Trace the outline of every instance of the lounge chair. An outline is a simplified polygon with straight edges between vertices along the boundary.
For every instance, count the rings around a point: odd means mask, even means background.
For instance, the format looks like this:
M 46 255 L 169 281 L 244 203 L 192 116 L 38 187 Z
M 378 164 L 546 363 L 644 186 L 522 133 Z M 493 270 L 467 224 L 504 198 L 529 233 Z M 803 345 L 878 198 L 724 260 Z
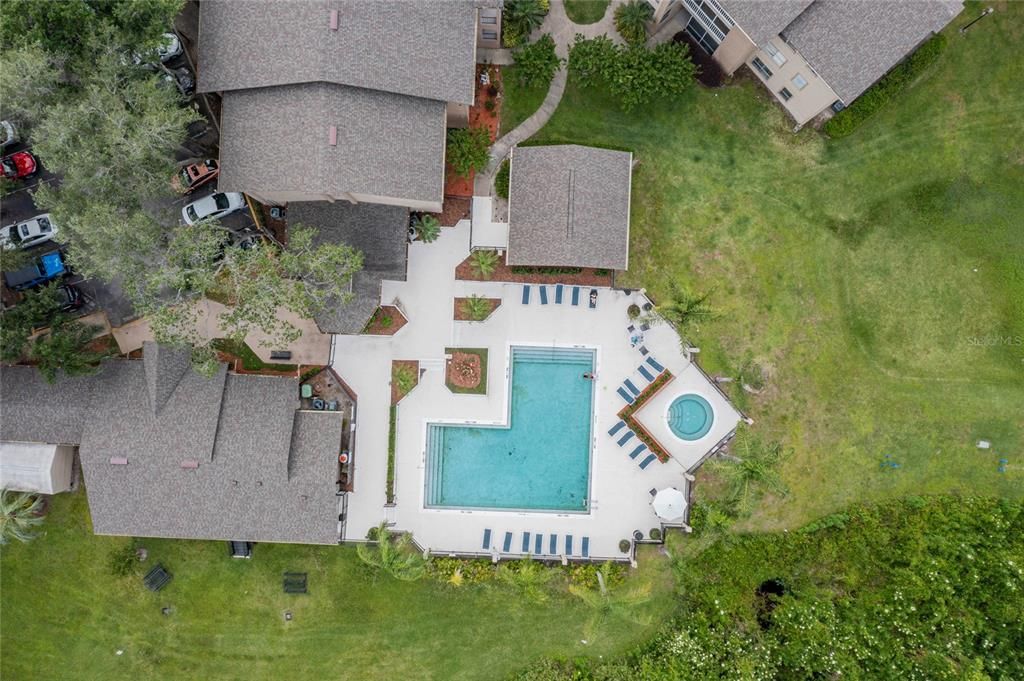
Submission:
M 512 532 L 506 532 L 505 535 L 503 547 L 503 552 L 508 553 L 510 552 L 512 543 L 513 536 Z
M 617 388 L 617 393 L 625 400 L 627 404 L 632 404 L 634 400 L 632 396 L 623 388 Z
M 598 300 L 598 293 L 597 289 L 591 289 L 589 296 L 589 305 L 590 309 L 596 309 Z
M 522 295 L 522 304 L 529 304 L 530 300 L 530 285 L 524 285 Z
M 522 553 L 529 553 L 530 547 L 530 542 L 531 532 L 524 532 L 522 540 Z
M 571 306 L 579 306 L 580 290 L 578 286 L 574 286 L 572 290 L 571 301 Z
M 543 551 L 542 550 L 543 535 L 540 533 L 535 533 L 535 546 L 534 555 L 541 555 Z
M 563 285 L 559 284 L 555 288 L 555 304 L 562 304 L 563 300 Z
M 547 287 L 543 285 L 539 286 L 540 300 L 542 305 L 547 305 L 548 303 L 547 291 Z
M 484 529 L 483 541 L 482 546 L 483 550 L 490 550 L 491 536 L 491 529 Z
M 648 364 L 650 364 L 656 371 L 661 372 L 665 371 L 665 368 L 659 363 L 651 356 L 648 356 L 646 360 Z
M 613 436 L 620 430 L 625 426 L 625 422 L 621 420 L 613 426 L 608 432 L 608 436 Z
M 627 442 L 635 436 L 635 435 L 632 431 L 629 430 L 618 440 L 617 444 L 621 447 Z
M 646 469 L 657 457 L 652 453 L 639 464 L 640 469 Z
M 631 324 L 627 326 L 627 332 L 632 335 L 636 330 L 636 327 L 632 324 Z
M 550 534 L 549 543 L 549 554 L 553 555 L 557 554 L 557 534 Z
M 589 537 L 585 535 L 582 539 L 581 553 L 584 558 L 589 558 Z
M 647 449 L 645 444 L 641 443 L 629 454 L 629 458 L 635 460 L 637 456 Z
M 628 379 L 624 380 L 624 385 L 633 395 L 637 396 L 640 394 L 640 390 Z
M 640 351 L 641 355 L 645 356 L 648 355 L 649 351 L 648 350 L 645 346 L 641 345 L 638 349 Z
M 637 371 L 649 382 L 654 380 L 654 377 L 643 364 L 638 367 Z
M 565 556 L 571 556 L 573 552 L 573 535 L 566 535 L 565 540 Z

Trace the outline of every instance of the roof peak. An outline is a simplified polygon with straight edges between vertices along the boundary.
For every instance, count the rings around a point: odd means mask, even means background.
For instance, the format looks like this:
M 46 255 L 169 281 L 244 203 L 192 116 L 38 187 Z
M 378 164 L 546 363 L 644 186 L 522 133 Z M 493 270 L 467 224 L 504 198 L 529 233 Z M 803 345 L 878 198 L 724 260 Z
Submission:
M 161 345 L 155 342 L 148 341 L 143 344 L 143 360 L 150 408 L 154 416 L 158 416 L 171 397 L 184 376 L 191 368 L 191 354 L 187 349 Z

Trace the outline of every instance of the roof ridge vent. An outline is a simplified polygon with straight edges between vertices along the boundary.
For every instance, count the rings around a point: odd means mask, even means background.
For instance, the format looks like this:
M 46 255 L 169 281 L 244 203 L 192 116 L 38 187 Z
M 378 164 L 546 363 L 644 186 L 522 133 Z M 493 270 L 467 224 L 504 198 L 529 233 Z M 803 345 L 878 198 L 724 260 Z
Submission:
M 189 470 L 193 470 L 198 469 L 199 465 L 199 461 L 192 459 L 181 460 L 180 466 L 182 469 Z
M 567 210 L 567 219 L 566 232 L 567 238 L 571 238 L 574 232 L 574 201 L 575 179 L 575 170 L 570 168 L 569 173 L 567 201 L 568 201 Z
M 332 125 L 333 126 L 329 126 L 328 133 L 328 142 L 329 146 L 337 146 L 337 127 Z
M 329 27 L 331 31 L 337 31 L 339 27 L 339 13 L 337 9 L 331 9 L 330 12 Z
M 128 461 L 127 457 L 118 457 L 110 457 L 109 462 L 110 465 L 127 465 Z

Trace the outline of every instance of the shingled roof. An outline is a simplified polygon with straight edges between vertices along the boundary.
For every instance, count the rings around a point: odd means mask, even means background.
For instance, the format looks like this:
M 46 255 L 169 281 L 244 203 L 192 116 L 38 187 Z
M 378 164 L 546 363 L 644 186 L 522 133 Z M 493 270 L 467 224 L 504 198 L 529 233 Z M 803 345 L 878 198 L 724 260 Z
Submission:
M 326 83 L 311 83 L 227 92 L 222 101 L 221 173 L 218 186 L 222 191 L 269 192 L 296 192 L 334 197 L 350 192 L 374 196 L 400 197 L 418 201 L 440 201 L 443 193 L 446 111 L 444 102 Z M 328 144 L 332 126 L 336 131 L 336 145 Z
M 734 21 L 751 39 L 757 46 L 762 46 L 777 35 L 815 0 L 719 0 L 722 6 Z
M 630 153 L 576 145 L 516 147 L 512 151 L 509 206 L 509 245 L 507 260 L 509 265 L 591 267 L 624 270 L 628 265 L 629 222 L 632 157 Z
M 199 92 L 224 91 L 301 83 L 326 82 L 436 100 L 472 104 L 474 95 L 476 4 L 469 0 L 389 0 L 383 3 L 360 0 L 205 0 L 200 4 L 199 69 Z M 332 12 L 336 12 L 337 30 L 331 30 Z
M 304 202 L 291 204 L 288 211 L 289 224 L 301 224 L 316 228 L 315 245 L 330 243 L 344 243 L 363 252 L 363 268 L 353 277 L 352 298 L 346 303 L 331 301 L 323 312 L 316 316 L 317 325 L 324 333 L 358 333 L 362 331 L 373 312 L 380 304 L 382 280 L 405 281 L 406 275 L 409 210 L 400 207 L 369 204 L 352 204 L 345 202 Z
M 784 30 L 785 39 L 794 46 L 845 103 L 851 102 L 933 33 L 942 29 L 964 8 L 959 0 L 874 0 L 859 2 L 840 0 L 817 0 Z
M 80 444 L 85 422 L 92 410 L 91 397 L 96 377 L 62 377 L 55 384 L 47 383 L 36 368 L 24 366 L 0 367 L 0 439 L 7 441 L 36 442 L 55 444 Z

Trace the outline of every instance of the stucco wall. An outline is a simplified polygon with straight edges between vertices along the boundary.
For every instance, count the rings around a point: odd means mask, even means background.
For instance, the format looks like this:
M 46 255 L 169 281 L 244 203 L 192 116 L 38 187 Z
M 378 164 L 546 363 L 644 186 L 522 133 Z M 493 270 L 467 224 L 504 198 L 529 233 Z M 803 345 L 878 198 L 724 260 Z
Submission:
M 748 60 L 756 49 L 755 45 L 740 28 L 734 26 L 726 36 L 725 40 L 721 43 L 712 56 L 727 75 L 731 75 Z
M 762 49 L 757 49 L 748 59 L 746 63 L 793 118 L 798 125 L 803 125 L 834 103 L 839 98 L 829 85 L 818 75 L 798 52 L 779 37 L 775 37 L 770 42 L 787 60 L 781 67 L 773 60 L 772 55 Z M 752 64 L 755 57 L 759 57 L 772 72 L 772 77 L 766 80 Z M 807 80 L 807 85 L 801 90 L 791 81 L 798 73 Z M 783 100 L 778 91 L 785 87 L 792 93 L 792 97 L 788 102 Z

